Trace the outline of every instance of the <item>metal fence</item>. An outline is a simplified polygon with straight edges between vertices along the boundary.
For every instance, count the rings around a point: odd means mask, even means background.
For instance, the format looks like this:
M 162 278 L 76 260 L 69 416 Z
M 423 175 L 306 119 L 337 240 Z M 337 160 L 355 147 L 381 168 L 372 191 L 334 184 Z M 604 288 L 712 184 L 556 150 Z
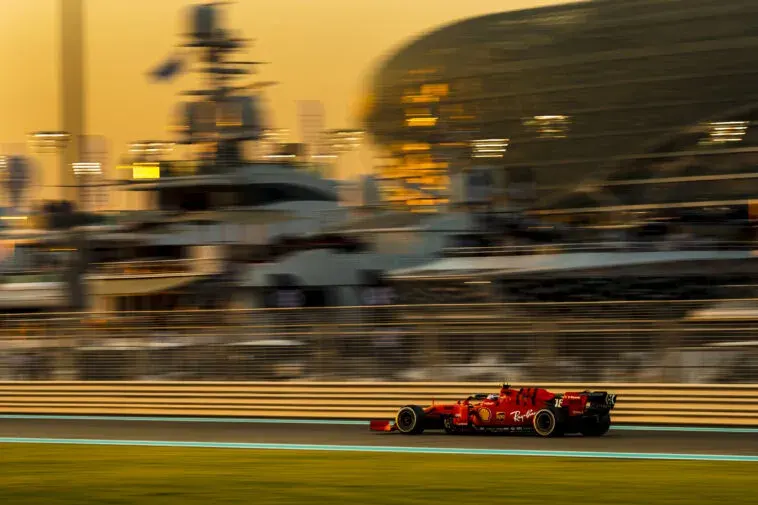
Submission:
M 509 381 L 521 383 L 539 381 L 713 383 L 758 383 L 758 339 L 756 331 L 758 299 L 740 300 L 741 309 L 709 310 L 725 300 L 632 302 L 408 305 L 396 306 L 148 312 L 105 314 L 0 314 L 0 380 L 176 380 L 211 381 L 278 380 Z
M 501 256 L 547 254 L 561 254 L 587 252 L 649 252 L 672 251 L 751 251 L 757 249 L 758 245 L 757 241 L 701 240 L 666 238 L 668 239 L 641 241 L 628 241 L 622 240 L 598 242 L 580 242 L 564 243 L 560 242 L 519 245 L 486 246 L 476 247 L 451 247 L 444 250 L 446 256 L 454 257 Z

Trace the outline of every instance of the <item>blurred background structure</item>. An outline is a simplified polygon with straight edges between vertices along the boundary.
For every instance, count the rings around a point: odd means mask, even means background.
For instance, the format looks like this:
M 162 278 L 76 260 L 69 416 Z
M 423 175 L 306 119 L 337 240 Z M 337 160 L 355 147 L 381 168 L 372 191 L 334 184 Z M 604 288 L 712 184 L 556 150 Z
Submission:
M 276 122 L 267 98 L 277 82 L 256 79 L 269 68 L 248 58 L 254 50 L 229 6 L 201 3 L 188 8 L 178 44 L 157 50 L 144 65 L 150 83 L 173 83 L 185 77 L 170 123 L 171 138 L 139 136 L 122 148 L 88 130 L 84 76 L 84 0 L 61 0 L 62 110 L 59 128 L 28 133 L 28 152 L 11 149 L 0 157 L 5 203 L 0 216 L 0 316 L 6 353 L 45 357 L 44 376 L 98 377 L 151 348 L 203 346 L 202 356 L 215 356 L 213 372 L 195 372 L 197 351 L 180 352 L 177 377 L 217 378 L 230 359 L 243 370 L 233 377 L 286 378 L 248 365 L 245 349 L 273 346 L 264 360 L 288 359 L 300 348 L 301 378 L 459 379 L 449 367 L 483 367 L 486 381 L 505 366 L 518 366 L 526 381 L 547 379 L 544 363 L 560 361 L 561 372 L 582 380 L 754 381 L 757 364 L 749 322 L 756 307 L 754 73 L 750 63 L 758 43 L 754 34 L 758 5 L 748 1 L 674 0 L 595 1 L 470 18 L 424 34 L 387 57 L 373 77 L 362 127 L 332 128 L 321 98 L 297 101 L 297 132 Z M 368 145 L 384 154 L 371 174 L 349 182 L 338 179 L 340 165 Z M 60 158 L 56 198 L 41 198 L 37 182 L 50 176 L 49 159 Z M 80 347 L 123 353 L 92 365 L 77 361 Z M 375 370 L 385 353 L 398 361 L 395 371 Z M 143 378 L 161 374 L 130 369 L 118 377 Z M 175 316 L 198 321 L 187 327 Z
M 505 206 L 515 201 L 551 221 L 611 225 L 699 212 L 746 217 L 754 186 L 751 173 L 755 164 L 754 104 L 757 78 L 751 64 L 757 43 L 754 34 L 756 4 L 748 0 L 720 3 L 709 0 L 678 1 L 637 0 L 624 2 L 600 1 L 489 15 L 460 21 L 419 37 L 388 58 L 374 77 L 372 104 L 365 118 L 367 130 L 393 161 L 384 172 L 387 198 L 412 206 L 437 205 L 445 176 L 471 165 L 479 144 L 491 138 L 499 148 L 488 162 L 497 170 Z
M 740 302 L 671 300 L 662 302 L 512 303 L 465 303 L 461 301 L 410 305 L 379 288 L 365 289 L 365 306 L 351 307 L 303 307 L 313 295 L 290 288 L 276 292 L 278 308 L 168 311 L 123 310 L 113 315 L 56 313 L 3 315 L 0 341 L 3 351 L 0 366 L 0 380 L 49 380 L 306 381 L 493 382 L 507 379 L 518 384 L 572 382 L 591 384 L 621 383 L 754 384 L 758 378 L 758 350 L 753 334 L 757 316 L 755 299 Z

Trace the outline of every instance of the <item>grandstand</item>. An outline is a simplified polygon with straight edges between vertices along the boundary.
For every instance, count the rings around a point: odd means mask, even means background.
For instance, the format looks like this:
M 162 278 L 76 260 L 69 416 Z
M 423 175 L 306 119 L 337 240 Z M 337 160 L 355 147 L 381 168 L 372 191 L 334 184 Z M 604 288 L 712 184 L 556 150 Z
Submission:
M 422 35 L 387 58 L 375 74 L 370 110 L 366 115 L 367 129 L 390 158 L 384 173 L 386 195 L 391 201 L 417 208 L 445 196 L 439 185 L 448 176 L 472 166 L 465 159 L 492 167 L 505 191 L 497 198 L 517 204 L 542 219 L 604 228 L 609 234 L 622 227 L 661 219 L 678 220 L 676 233 L 686 233 L 693 225 L 719 220 L 721 237 L 744 235 L 743 225 L 750 219 L 758 150 L 756 105 L 758 98 L 758 74 L 753 63 L 758 44 L 758 4 L 751 0 L 601 0 L 489 15 L 464 20 Z M 486 140 L 491 148 L 481 151 Z

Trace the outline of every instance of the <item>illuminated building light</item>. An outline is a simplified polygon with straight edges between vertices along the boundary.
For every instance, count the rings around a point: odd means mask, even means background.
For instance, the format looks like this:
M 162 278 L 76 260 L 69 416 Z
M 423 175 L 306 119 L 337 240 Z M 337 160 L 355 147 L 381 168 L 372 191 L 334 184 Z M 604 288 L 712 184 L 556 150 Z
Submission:
M 430 145 L 426 143 L 414 143 L 410 144 L 404 144 L 401 149 L 405 152 L 422 151 L 430 151 Z
M 102 172 L 102 168 L 100 162 L 76 162 L 72 164 L 72 169 L 76 175 L 99 174 L 103 173 Z
M 69 134 L 62 132 L 38 132 L 31 135 L 33 139 L 42 140 L 58 140 L 68 138 Z
M 7 156 L 0 156 L 0 170 L 5 170 L 7 167 Z
M 749 123 L 746 121 L 725 121 L 721 122 L 712 122 L 707 124 L 706 128 L 708 132 L 708 136 L 699 142 L 700 145 L 711 145 L 742 141 L 744 136 L 747 131 Z
M 135 163 L 132 167 L 132 178 L 136 180 L 145 180 L 160 179 L 160 165 L 157 163 Z
M 364 137 L 364 132 L 359 130 L 334 130 L 326 132 L 327 144 L 332 154 L 342 154 L 356 149 L 360 147 Z
M 421 94 L 430 96 L 441 97 L 447 96 L 449 92 L 449 88 L 448 84 L 426 84 L 421 86 Z
M 422 94 L 420 95 L 407 95 L 402 98 L 403 103 L 434 103 L 439 102 L 439 97 L 431 95 Z
M 28 217 L 26 216 L 0 216 L 0 220 L 5 221 L 24 221 L 28 219 Z
M 289 134 L 289 130 L 283 129 L 275 129 L 273 130 L 265 130 L 262 134 L 262 138 L 266 140 L 276 139 L 280 139 L 285 137 Z
M 408 201 L 407 203 L 412 206 L 431 206 L 436 205 L 441 201 L 433 198 L 422 198 L 420 199 L 413 199 Z
M 162 147 L 173 146 L 173 143 L 149 142 L 136 142 L 130 144 L 129 152 L 141 152 L 145 150 L 158 148 Z
M 494 138 L 492 139 L 488 139 L 474 140 L 472 143 L 473 150 L 472 155 L 473 158 L 503 158 L 509 145 L 509 139 L 503 138 L 498 139 Z
M 408 178 L 408 182 L 415 184 L 430 185 L 445 186 L 447 177 L 440 175 L 426 175 L 424 176 Z
M 420 69 L 414 69 L 407 72 L 411 75 L 427 75 L 436 73 L 439 70 L 435 68 L 424 68 Z
M 57 131 L 43 131 L 41 132 L 36 132 L 28 135 L 28 141 L 34 149 L 43 152 L 55 152 L 64 147 L 71 136 L 67 132 Z
M 438 118 L 436 117 L 414 117 L 410 118 L 407 118 L 406 121 L 407 126 L 414 127 L 419 127 L 432 126 L 436 125 Z
M 541 115 L 537 116 L 534 116 L 534 119 L 538 121 L 562 121 L 567 119 L 568 117 L 564 115 Z
M 135 163 L 118 165 L 116 169 L 123 170 L 133 171 L 135 167 L 158 167 L 160 163 L 154 162 L 133 162 Z
M 566 138 L 571 122 L 570 116 L 562 115 L 536 115 L 523 121 L 523 124 L 537 134 L 539 138 L 548 138 L 553 139 L 562 138 Z

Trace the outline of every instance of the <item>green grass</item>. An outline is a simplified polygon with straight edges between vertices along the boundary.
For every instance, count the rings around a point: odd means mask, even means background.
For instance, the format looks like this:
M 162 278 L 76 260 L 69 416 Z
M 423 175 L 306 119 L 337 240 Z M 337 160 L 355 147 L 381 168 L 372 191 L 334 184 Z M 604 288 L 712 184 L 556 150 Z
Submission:
M 755 503 L 756 463 L 745 463 L 594 460 L 484 456 L 417 455 L 167 448 L 0 444 L 0 505 L 177 504 L 257 504 L 401 505 L 458 503 L 475 504 L 593 503 L 632 504 L 728 504 Z

